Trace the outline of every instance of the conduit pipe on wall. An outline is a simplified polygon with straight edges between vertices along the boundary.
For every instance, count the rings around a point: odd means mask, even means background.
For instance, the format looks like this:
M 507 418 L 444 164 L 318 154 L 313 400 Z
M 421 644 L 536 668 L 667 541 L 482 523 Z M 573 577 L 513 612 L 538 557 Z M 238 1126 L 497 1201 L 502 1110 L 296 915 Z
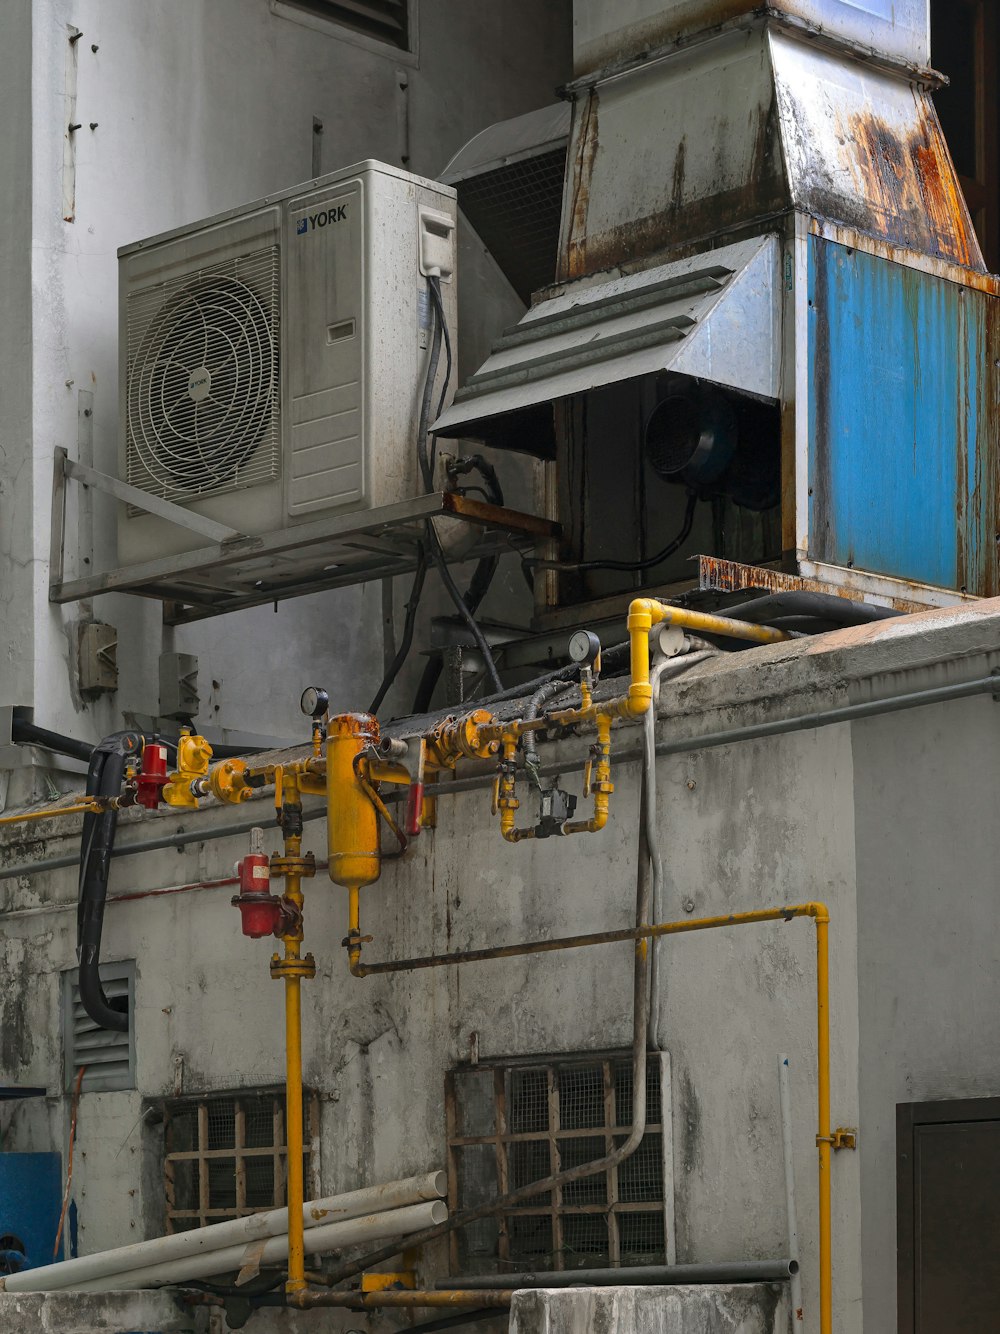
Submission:
M 735 1283 L 751 1283 L 789 1280 L 799 1273 L 798 1261 L 790 1259 L 726 1262 L 701 1264 L 626 1266 L 615 1268 L 588 1268 L 549 1272 L 532 1272 L 460 1276 L 442 1282 L 436 1286 L 444 1287 L 454 1284 L 466 1289 L 510 1288 L 514 1289 L 583 1286 L 628 1286 L 632 1285 L 677 1286 L 688 1284 Z
M 829 978 L 829 911 L 821 901 L 646 926 L 643 922 L 648 905 L 648 877 L 637 878 L 637 927 L 626 929 L 380 963 L 366 966 L 370 972 L 391 973 L 609 944 L 629 940 L 638 943 L 668 935 L 805 918 L 814 921 L 816 942 L 817 1078 L 817 1150 L 818 1154 L 820 1334 L 832 1334 L 832 1251 L 831 1162 L 834 1139 L 831 1129 L 830 1088 Z M 607 1157 L 529 1184 L 494 1202 L 457 1214 L 446 1223 L 411 1237 L 408 1244 L 416 1246 L 432 1241 L 452 1230 L 494 1215 L 516 1203 L 566 1183 L 605 1171 L 626 1156 L 619 1150 Z M 645 1041 L 648 1028 L 648 951 L 636 948 L 633 1067 L 638 1071 L 641 1057 L 642 1084 L 635 1077 L 633 1100 L 642 1129 L 634 1125 L 627 1144 L 631 1153 L 645 1131 Z M 331 1280 L 337 1283 L 396 1255 L 399 1247 L 384 1247 L 336 1270 Z M 308 1306 L 310 1294 L 302 1292 L 299 1304 Z M 641 1054 L 635 1048 L 641 1030 L 643 1045 Z
M 236 1245 L 244 1246 L 264 1238 L 288 1234 L 288 1209 L 281 1208 L 28 1270 L 0 1280 L 0 1290 L 15 1292 L 38 1292 L 74 1288 L 83 1282 L 126 1273 L 163 1262 L 180 1261 Z M 443 1197 L 447 1191 L 447 1173 L 439 1171 L 361 1189 L 345 1194 L 309 1201 L 303 1207 L 304 1228 L 343 1222 Z
M 449 1212 L 443 1200 L 435 1200 L 332 1224 L 321 1224 L 304 1231 L 304 1254 L 319 1254 L 344 1247 L 366 1244 L 388 1237 L 403 1238 L 444 1222 Z M 138 1289 L 209 1278 L 241 1269 L 247 1257 L 247 1244 L 237 1244 L 181 1260 L 168 1261 L 76 1284 L 73 1290 L 81 1293 Z M 255 1248 L 253 1257 L 259 1265 L 285 1264 L 289 1253 L 288 1233 L 267 1238 Z

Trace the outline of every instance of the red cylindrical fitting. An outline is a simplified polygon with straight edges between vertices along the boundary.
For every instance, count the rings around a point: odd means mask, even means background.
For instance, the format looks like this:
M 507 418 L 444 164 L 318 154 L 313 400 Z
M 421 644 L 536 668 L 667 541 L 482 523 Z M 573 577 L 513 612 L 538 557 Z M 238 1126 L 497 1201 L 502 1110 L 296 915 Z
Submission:
M 162 742 L 150 741 L 143 746 L 140 770 L 136 778 L 137 792 L 136 801 L 148 809 L 156 809 L 160 802 L 162 791 L 168 780 L 167 748 Z
M 232 898 L 233 905 L 240 908 L 243 934 L 252 938 L 262 938 L 274 934 L 279 924 L 281 911 L 281 899 L 270 894 L 269 857 L 262 853 L 250 853 L 238 863 L 240 894 Z
M 420 834 L 422 825 L 422 815 L 424 799 L 424 782 L 414 782 L 408 786 L 405 822 L 405 832 L 408 837 L 414 837 Z
M 269 855 L 262 853 L 250 853 L 239 862 L 238 869 L 241 894 L 267 895 L 270 891 L 269 870 Z

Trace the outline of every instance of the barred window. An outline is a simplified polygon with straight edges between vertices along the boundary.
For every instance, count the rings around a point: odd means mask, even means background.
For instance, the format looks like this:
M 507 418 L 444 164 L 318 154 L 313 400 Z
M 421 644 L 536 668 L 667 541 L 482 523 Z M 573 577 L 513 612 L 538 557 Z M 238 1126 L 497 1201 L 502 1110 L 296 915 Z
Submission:
M 273 7 L 277 13 L 292 17 L 298 12 L 321 19 L 405 51 L 410 51 L 410 0 L 274 0 Z
M 449 1150 L 449 1203 L 453 1211 L 476 1206 L 557 1172 L 603 1157 L 625 1141 L 632 1125 L 632 1065 L 628 1055 L 563 1055 L 537 1060 L 516 1058 L 455 1069 L 447 1078 L 446 1098 Z M 451 1235 L 453 1272 L 498 1272 L 664 1263 L 667 1257 L 671 1174 L 668 1056 L 651 1053 L 648 1061 L 645 1133 L 635 1153 L 617 1168 L 523 1200 L 520 1204 Z
M 168 1100 L 162 1104 L 164 1139 L 164 1180 L 167 1232 L 177 1232 L 286 1205 L 287 1145 L 284 1089 L 257 1089 Z M 313 1092 L 304 1101 L 304 1175 L 309 1183 L 312 1141 L 318 1137 L 318 1100 Z

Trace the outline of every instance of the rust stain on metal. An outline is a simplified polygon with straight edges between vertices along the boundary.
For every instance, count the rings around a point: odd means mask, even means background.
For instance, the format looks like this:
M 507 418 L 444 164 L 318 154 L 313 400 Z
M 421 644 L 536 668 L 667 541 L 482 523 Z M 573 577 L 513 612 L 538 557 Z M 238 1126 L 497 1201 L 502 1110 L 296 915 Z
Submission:
M 764 566 L 755 566 L 711 556 L 700 555 L 698 561 L 700 590 L 723 592 L 749 590 L 776 593 L 799 591 L 831 594 L 861 604 L 867 597 L 861 590 L 831 584 L 815 579 Z M 901 612 L 912 613 L 927 611 L 927 603 L 900 596 L 883 598 L 883 603 Z
M 628 218 L 598 233 L 592 230 L 589 216 L 594 168 L 600 150 L 598 127 L 599 90 L 591 88 L 577 140 L 571 178 L 571 207 L 564 251 L 560 255 L 558 281 L 573 279 L 660 256 L 734 228 L 772 218 L 790 209 L 781 161 L 779 117 L 775 100 L 751 113 L 756 118 L 746 172 L 740 183 L 706 197 L 687 196 L 687 144 L 683 137 L 674 151 L 672 167 L 664 163 L 664 193 L 661 206 L 641 217 Z M 723 138 L 731 131 L 723 118 L 716 127 Z
M 565 253 L 559 255 L 558 279 L 576 278 L 586 271 L 585 258 L 588 214 L 593 171 L 599 145 L 598 114 L 598 91 L 592 88 L 587 95 L 572 168 L 572 207 L 570 212 L 569 229 Z
M 905 135 L 887 124 L 879 115 L 869 113 L 850 115 L 841 133 L 850 154 L 850 166 L 859 187 L 859 204 L 869 212 L 867 227 L 862 219 L 842 219 L 866 230 L 871 228 L 895 244 L 942 257 L 968 268 L 983 269 L 979 246 L 942 131 L 929 99 L 915 98 L 916 118 Z

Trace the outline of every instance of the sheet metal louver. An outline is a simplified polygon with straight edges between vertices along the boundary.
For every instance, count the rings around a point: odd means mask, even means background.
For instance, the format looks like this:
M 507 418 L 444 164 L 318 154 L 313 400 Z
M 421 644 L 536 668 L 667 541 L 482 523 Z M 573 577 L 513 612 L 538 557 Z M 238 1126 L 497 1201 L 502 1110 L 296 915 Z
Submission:
M 135 1088 L 135 1054 L 132 1026 L 127 1033 L 103 1029 L 92 1021 L 81 1004 L 77 969 L 64 975 L 65 1088 L 69 1089 L 74 1085 L 80 1066 L 86 1067 L 81 1088 L 85 1091 L 114 1091 Z M 100 971 L 102 983 L 108 999 L 127 998 L 130 1015 L 134 1013 L 134 962 L 102 964 Z
M 408 0 L 288 0 L 294 7 L 326 17 L 345 26 L 405 50 L 409 50 L 408 17 Z
M 128 375 L 126 433 L 127 481 L 172 502 L 185 503 L 270 481 L 278 475 L 280 464 L 278 393 L 279 253 L 275 246 L 130 293 L 127 308 Z

